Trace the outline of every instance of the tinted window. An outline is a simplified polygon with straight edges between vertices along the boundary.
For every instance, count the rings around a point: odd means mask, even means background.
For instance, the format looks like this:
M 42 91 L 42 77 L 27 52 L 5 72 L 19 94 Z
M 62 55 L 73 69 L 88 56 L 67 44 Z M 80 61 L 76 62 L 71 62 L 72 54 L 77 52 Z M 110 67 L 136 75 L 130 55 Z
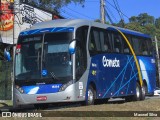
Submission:
M 111 52 L 111 45 L 110 40 L 111 36 L 110 38 L 109 33 L 107 30 L 103 29 L 96 28 L 92 28 L 90 33 L 89 42 L 89 49 L 91 56 L 95 54 L 102 53 Z
M 113 46 L 113 51 L 116 53 L 122 53 L 123 52 L 122 47 L 122 38 L 120 34 L 116 32 L 113 32 L 113 38 L 112 36 Z
M 133 44 L 135 53 L 138 55 L 152 55 L 152 41 L 150 39 L 139 37 L 132 37 Z

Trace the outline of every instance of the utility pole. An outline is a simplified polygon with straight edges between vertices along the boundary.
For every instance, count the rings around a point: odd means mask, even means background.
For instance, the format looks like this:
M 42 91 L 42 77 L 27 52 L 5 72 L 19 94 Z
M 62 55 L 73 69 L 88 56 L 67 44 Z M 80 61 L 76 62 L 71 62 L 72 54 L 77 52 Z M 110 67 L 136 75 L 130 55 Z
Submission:
M 160 87 L 160 58 L 158 48 L 158 44 L 157 37 L 155 35 L 155 39 L 156 51 L 156 55 L 158 67 L 158 87 Z
M 101 23 L 103 23 L 104 24 L 106 20 L 105 19 L 105 4 L 104 0 L 100 0 L 100 11 L 101 19 Z

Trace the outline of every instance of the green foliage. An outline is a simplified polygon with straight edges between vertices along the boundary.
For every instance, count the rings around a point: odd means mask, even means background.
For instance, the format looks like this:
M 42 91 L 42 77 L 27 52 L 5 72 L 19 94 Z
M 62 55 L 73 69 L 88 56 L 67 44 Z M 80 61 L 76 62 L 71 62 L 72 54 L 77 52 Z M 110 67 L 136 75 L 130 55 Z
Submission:
M 146 13 L 142 13 L 138 15 L 137 19 L 141 26 L 144 26 L 148 24 L 154 24 L 154 17 L 149 15 Z
M 9 62 L 0 60 L 0 100 L 10 100 L 11 98 L 11 83 L 12 85 L 11 78 L 12 64 L 13 63 Z
M 85 0 L 33 0 L 30 2 L 29 3 L 37 6 L 51 11 L 59 11 L 60 8 L 69 4 L 73 2 L 73 3 L 77 4 L 75 3 L 83 4 Z
M 160 17 L 156 19 L 155 22 L 155 27 L 158 29 L 160 29 Z
M 127 23 L 125 24 L 124 22 L 124 28 L 125 28 L 141 32 L 147 34 L 148 34 L 152 37 L 154 38 L 154 36 L 157 36 L 159 48 L 160 48 L 160 17 L 156 19 L 152 16 L 151 16 L 146 13 L 142 13 L 137 16 L 133 16 L 129 18 L 129 23 Z M 122 22 L 122 21 L 123 20 L 119 21 L 119 23 L 113 25 L 115 25 L 121 27 L 123 27 L 123 26 L 121 26 Z

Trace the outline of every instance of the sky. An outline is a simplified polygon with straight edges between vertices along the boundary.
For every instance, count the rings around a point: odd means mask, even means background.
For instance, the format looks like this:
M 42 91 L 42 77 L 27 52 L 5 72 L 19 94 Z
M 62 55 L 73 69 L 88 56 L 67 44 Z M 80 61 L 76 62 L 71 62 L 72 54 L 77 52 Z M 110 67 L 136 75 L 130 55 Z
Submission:
M 123 15 L 122 18 L 124 18 L 125 22 L 128 22 L 128 18 L 129 18 L 132 16 L 137 16 L 141 13 L 147 13 L 147 14 L 155 17 L 156 18 L 160 17 L 160 0 L 117 0 L 118 4 Z M 61 15 L 65 17 L 66 18 L 73 18 L 86 19 L 91 20 L 100 19 L 100 0 L 85 0 L 84 7 L 81 7 L 83 6 L 78 4 L 72 3 L 67 6 L 62 8 L 61 11 Z M 115 6 L 113 0 L 105 0 L 105 5 L 106 9 L 110 16 L 113 22 L 116 23 L 120 21 L 120 16 L 117 11 Z M 109 20 L 106 16 L 106 21 L 110 21 Z

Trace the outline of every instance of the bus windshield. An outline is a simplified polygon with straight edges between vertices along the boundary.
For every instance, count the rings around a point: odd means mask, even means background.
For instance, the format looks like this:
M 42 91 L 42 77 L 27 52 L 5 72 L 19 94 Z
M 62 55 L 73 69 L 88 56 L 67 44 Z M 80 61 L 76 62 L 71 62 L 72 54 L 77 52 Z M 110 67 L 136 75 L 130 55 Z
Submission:
M 49 33 L 38 35 L 22 36 L 20 37 L 16 48 L 15 63 L 15 74 L 16 80 L 23 80 L 42 79 L 46 79 L 51 78 L 55 80 L 59 80 L 59 79 L 63 78 L 63 80 L 67 79 L 71 79 L 72 75 L 72 63 L 70 55 L 68 52 L 69 42 L 72 38 L 72 33 L 70 32 L 59 32 L 55 33 Z

